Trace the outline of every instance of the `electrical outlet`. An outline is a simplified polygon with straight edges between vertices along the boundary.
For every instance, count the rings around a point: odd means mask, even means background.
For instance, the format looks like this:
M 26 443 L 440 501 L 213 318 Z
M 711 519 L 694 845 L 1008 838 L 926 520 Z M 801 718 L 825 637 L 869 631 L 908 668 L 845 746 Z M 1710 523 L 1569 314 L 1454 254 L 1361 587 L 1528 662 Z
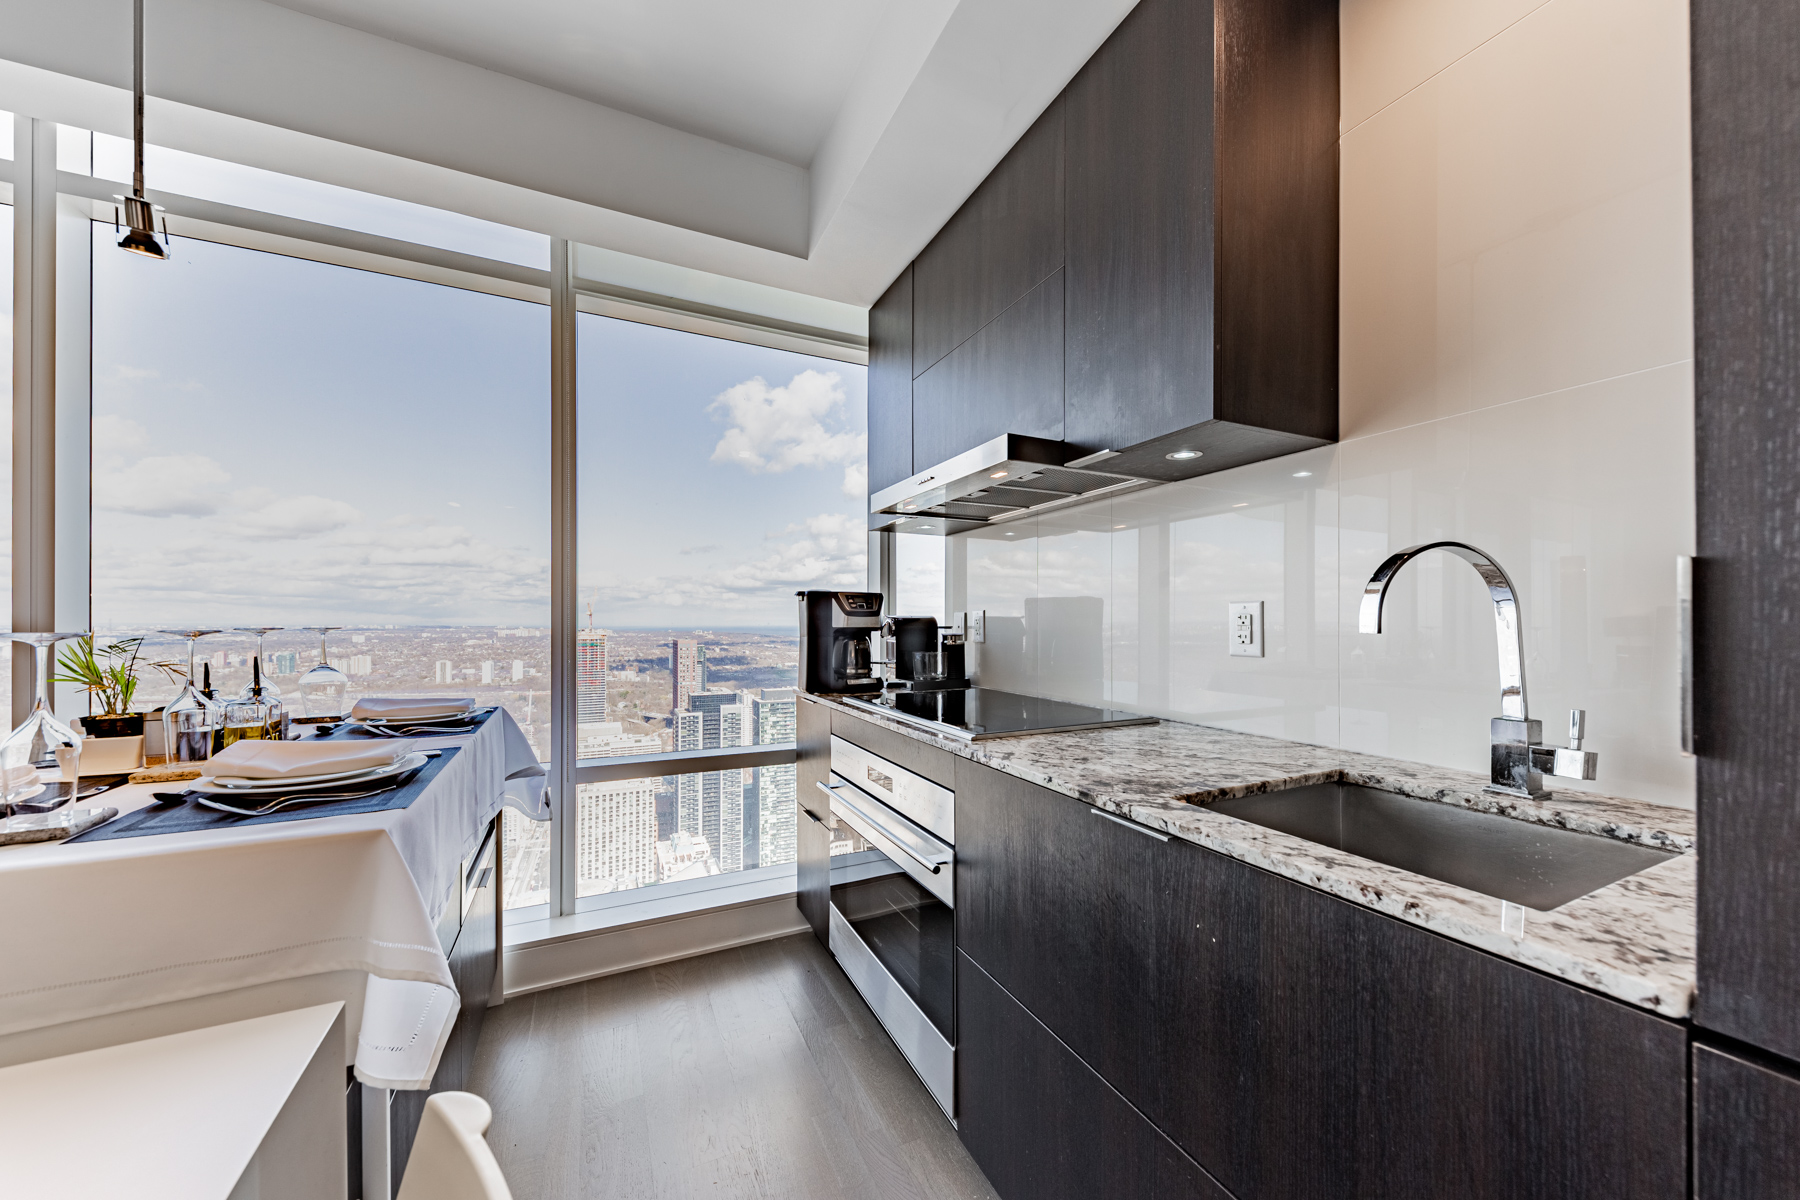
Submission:
M 966 641 L 970 643 L 985 643 L 985 610 L 975 610 L 965 613 L 965 633 Z
M 1233 602 L 1228 605 L 1228 646 L 1230 656 L 1264 657 L 1264 605 L 1262 601 L 1252 602 Z

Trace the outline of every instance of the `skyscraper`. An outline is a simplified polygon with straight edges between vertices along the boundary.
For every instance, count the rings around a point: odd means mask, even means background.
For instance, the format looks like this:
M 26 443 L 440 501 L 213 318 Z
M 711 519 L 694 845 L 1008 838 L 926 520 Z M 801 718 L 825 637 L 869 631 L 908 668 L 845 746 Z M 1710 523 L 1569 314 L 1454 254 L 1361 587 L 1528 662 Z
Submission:
M 693 694 L 705 690 L 702 680 L 703 662 L 703 653 L 698 640 L 676 638 L 672 641 L 670 659 L 672 680 L 671 713 L 678 714 L 688 709 L 688 700 Z
M 577 895 L 587 895 L 645 886 L 658 880 L 655 800 L 660 783 L 655 778 L 577 785 Z M 578 725 L 577 759 L 615 757 L 658 752 L 661 743 L 655 736 L 625 733 L 620 723 L 591 723 Z
M 790 763 L 757 768 L 755 791 L 757 802 L 757 866 L 767 866 L 791 862 L 796 860 L 796 822 L 797 766 Z M 791 742 L 796 739 L 796 689 L 770 689 L 751 703 L 755 744 L 762 745 Z
M 742 870 L 745 859 L 745 772 L 741 768 L 685 774 L 677 777 L 677 830 L 705 839 L 720 871 Z M 735 692 L 720 690 L 688 694 L 686 710 L 674 714 L 675 750 L 713 749 L 748 744 L 752 735 L 747 697 Z
M 577 724 L 595 724 L 607 721 L 608 631 L 591 628 L 576 632 Z

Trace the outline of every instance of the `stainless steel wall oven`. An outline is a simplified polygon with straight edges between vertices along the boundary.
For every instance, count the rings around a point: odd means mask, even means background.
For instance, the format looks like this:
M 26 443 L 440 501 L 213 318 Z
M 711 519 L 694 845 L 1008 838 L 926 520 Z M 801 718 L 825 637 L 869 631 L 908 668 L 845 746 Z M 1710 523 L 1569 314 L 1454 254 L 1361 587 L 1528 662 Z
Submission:
M 944 1111 L 954 1120 L 954 792 L 833 735 L 830 742 L 830 774 L 809 799 L 802 797 L 803 818 L 830 828 L 829 869 L 810 872 L 815 886 L 828 888 L 829 948 Z

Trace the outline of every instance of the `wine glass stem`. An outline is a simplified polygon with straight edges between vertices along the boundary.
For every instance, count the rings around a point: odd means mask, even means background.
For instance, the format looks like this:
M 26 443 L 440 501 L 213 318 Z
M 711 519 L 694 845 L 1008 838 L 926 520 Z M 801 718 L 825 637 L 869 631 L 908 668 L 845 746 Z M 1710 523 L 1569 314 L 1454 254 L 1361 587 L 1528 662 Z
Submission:
M 189 649 L 188 680 L 190 684 L 194 684 L 195 648 L 198 639 L 190 636 L 189 645 Z
M 51 647 L 45 643 L 35 646 L 35 665 L 37 688 L 37 708 L 50 710 L 50 680 L 49 659 Z
M 326 650 L 326 635 L 321 632 L 320 661 L 321 665 L 327 665 Z

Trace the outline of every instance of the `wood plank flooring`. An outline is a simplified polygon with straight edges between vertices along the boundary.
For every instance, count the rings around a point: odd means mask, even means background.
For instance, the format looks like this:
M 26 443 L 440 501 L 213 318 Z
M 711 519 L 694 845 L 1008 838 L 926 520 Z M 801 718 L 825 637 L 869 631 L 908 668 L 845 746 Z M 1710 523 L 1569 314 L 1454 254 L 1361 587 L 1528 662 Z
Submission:
M 744 1197 L 771 1200 L 997 1200 L 942 1113 L 823 946 L 809 933 L 515 998 L 487 1013 L 468 1086 L 495 1110 L 488 1138 L 518 1200 L 688 1200 Z

